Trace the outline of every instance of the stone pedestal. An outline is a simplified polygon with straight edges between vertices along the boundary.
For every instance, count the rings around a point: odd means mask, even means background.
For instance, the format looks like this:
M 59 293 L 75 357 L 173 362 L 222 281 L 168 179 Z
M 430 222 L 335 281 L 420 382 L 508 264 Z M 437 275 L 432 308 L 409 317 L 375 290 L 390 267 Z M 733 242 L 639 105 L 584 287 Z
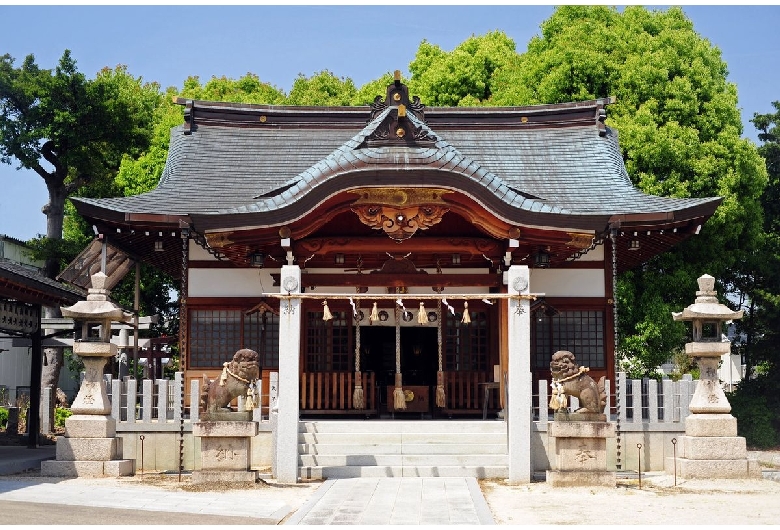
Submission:
M 253 421 L 226 421 L 201 421 L 193 424 L 193 436 L 201 438 L 201 469 L 193 471 L 192 478 L 193 483 L 218 482 L 256 482 L 258 477 L 257 471 L 249 470 L 250 458 L 251 438 L 258 434 L 258 423 Z
M 116 345 L 103 343 L 75 343 L 74 349 L 78 355 L 82 356 L 85 366 L 85 378 L 71 408 L 73 415 L 65 420 L 65 435 L 56 440 L 56 460 L 42 461 L 40 473 L 44 476 L 77 477 L 131 476 L 134 471 L 134 461 L 120 458 L 115 419 L 110 417 L 111 404 L 102 381 L 103 368 L 109 355 L 115 350 Z
M 607 471 L 606 438 L 615 437 L 615 427 L 601 414 L 588 414 L 583 416 L 582 420 L 578 419 L 579 414 L 556 413 L 555 419 L 548 427 L 548 450 L 550 458 L 551 469 L 547 471 L 546 481 L 554 487 L 595 486 L 616 487 L 616 473 Z
M 676 472 L 679 477 L 686 479 L 732 479 L 761 478 L 761 469 L 757 462 L 748 460 L 745 437 L 737 437 L 737 420 L 729 414 L 718 413 L 712 414 L 695 414 L 686 417 L 686 434 L 679 439 L 677 445 L 677 459 L 670 457 L 665 458 L 665 472 L 671 474 Z

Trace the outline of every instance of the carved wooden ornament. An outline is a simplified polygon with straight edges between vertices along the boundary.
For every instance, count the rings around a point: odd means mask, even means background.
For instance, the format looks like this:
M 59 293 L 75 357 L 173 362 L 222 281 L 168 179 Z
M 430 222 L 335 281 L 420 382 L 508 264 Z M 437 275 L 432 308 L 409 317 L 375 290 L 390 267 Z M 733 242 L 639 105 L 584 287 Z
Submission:
M 424 230 L 440 222 L 444 214 L 449 211 L 449 206 L 441 197 L 450 190 L 431 188 L 363 188 L 350 191 L 360 196 L 353 204 L 351 208 L 357 215 L 362 223 L 374 229 L 382 229 L 390 238 L 399 241 L 412 237 L 418 229 Z

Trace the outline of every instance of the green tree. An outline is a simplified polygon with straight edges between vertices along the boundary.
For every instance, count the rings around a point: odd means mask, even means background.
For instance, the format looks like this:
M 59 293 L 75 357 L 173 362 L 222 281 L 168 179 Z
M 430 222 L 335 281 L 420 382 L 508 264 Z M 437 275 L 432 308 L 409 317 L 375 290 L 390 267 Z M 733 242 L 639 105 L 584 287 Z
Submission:
M 5 163 L 18 162 L 20 168 L 32 170 L 45 181 L 50 200 L 42 209 L 48 220 L 46 237 L 31 242 L 46 262 L 45 274 L 52 279 L 79 250 L 78 241 L 62 239 L 68 197 L 76 193 L 95 196 L 106 196 L 115 193 L 113 178 L 125 153 L 139 154 L 149 145 L 149 136 L 154 110 L 160 101 L 159 86 L 131 76 L 124 66 L 103 69 L 91 80 L 79 72 L 69 50 L 65 50 L 55 70 L 42 69 L 36 63 L 33 55 L 28 55 L 20 67 L 14 67 L 14 58 L 7 54 L 0 58 L 0 160 Z M 61 348 L 45 348 L 46 361 L 41 386 L 56 385 L 63 360 Z M 47 308 L 46 316 L 58 316 L 59 308 Z
M 38 68 L 33 55 L 27 56 L 21 67 L 15 67 L 13 58 L 7 54 L 0 58 L 0 160 L 5 163 L 18 162 L 19 167 L 32 170 L 44 179 L 49 195 L 49 203 L 42 209 L 47 218 L 47 238 L 55 242 L 62 240 L 63 221 L 67 196 L 90 188 L 107 193 L 113 186 L 113 177 L 125 153 L 139 153 L 148 146 L 152 115 L 160 99 L 158 85 L 145 84 L 130 75 L 124 66 L 103 70 L 91 81 L 77 70 L 75 62 L 67 49 L 54 71 Z M 47 256 L 46 275 L 53 278 L 59 271 L 58 256 Z
M 757 148 L 765 160 L 769 181 L 762 198 L 763 214 L 763 230 L 759 250 L 746 260 L 738 280 L 745 310 L 744 318 L 736 323 L 736 328 L 739 333 L 734 343 L 734 350 L 742 355 L 746 366 L 745 377 L 729 397 L 733 413 L 739 420 L 739 435 L 746 437 L 749 446 L 764 447 L 775 447 L 780 439 L 780 356 L 777 346 L 780 342 L 780 128 L 780 102 L 774 101 L 775 113 L 756 114 L 752 121 L 759 132 L 759 140 L 763 143 Z
M 308 106 L 350 106 L 357 94 L 357 90 L 351 78 L 340 78 L 328 70 L 323 70 L 308 78 L 301 74 L 295 79 L 290 93 L 284 101 L 285 105 Z
M 474 106 L 490 101 L 494 92 L 494 75 L 517 57 L 514 41 L 503 32 L 495 31 L 482 36 L 472 36 L 459 45 L 451 52 L 445 52 L 438 46 L 425 41 L 421 43 L 414 59 L 409 67 L 412 76 L 409 82 L 410 93 L 419 96 L 427 106 Z
M 735 85 L 726 81 L 727 67 L 718 49 L 701 37 L 679 7 L 656 12 L 637 6 L 627 6 L 623 12 L 608 6 L 563 6 L 541 25 L 541 34 L 530 41 L 528 51 L 494 72 L 494 92 L 490 104 L 515 105 L 550 103 L 616 96 L 617 102 L 608 108 L 607 124 L 618 130 L 626 168 L 635 185 L 646 193 L 675 197 L 722 196 L 723 203 L 698 235 L 629 274 L 622 275 L 618 283 L 620 352 L 639 357 L 648 375 L 685 340 L 678 326 L 666 325 L 671 313 L 691 303 L 696 289 L 696 278 L 705 273 L 715 276 L 721 284 L 720 291 L 736 289 L 742 265 L 755 252 L 761 242 L 761 196 L 767 181 L 765 166 L 753 143 L 743 138 Z

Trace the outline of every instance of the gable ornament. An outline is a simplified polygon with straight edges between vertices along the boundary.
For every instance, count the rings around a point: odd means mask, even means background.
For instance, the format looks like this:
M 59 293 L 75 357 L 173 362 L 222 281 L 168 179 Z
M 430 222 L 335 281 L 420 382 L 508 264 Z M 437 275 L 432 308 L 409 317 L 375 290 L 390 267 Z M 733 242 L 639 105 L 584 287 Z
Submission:
M 356 214 L 361 222 L 373 229 L 382 230 L 391 238 L 397 241 L 401 241 L 410 238 L 419 230 L 425 230 L 441 222 L 443 215 L 449 211 L 449 206 L 441 197 L 450 190 L 431 188 L 361 188 L 350 191 L 360 196 L 351 206 L 352 211 Z

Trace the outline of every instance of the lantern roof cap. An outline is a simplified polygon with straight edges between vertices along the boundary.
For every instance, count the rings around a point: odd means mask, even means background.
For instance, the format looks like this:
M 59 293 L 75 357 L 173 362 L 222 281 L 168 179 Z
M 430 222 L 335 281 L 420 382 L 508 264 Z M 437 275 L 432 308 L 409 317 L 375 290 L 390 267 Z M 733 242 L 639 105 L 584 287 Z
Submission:
M 673 320 L 678 321 L 705 320 L 715 320 L 724 321 L 741 319 L 743 315 L 743 311 L 733 311 L 726 306 L 718 302 L 717 295 L 715 288 L 715 278 L 705 273 L 698 279 L 699 289 L 696 293 L 697 297 L 694 304 L 689 305 L 683 311 L 678 313 L 672 312 Z
M 122 322 L 129 322 L 133 315 L 123 310 L 109 299 L 109 290 L 104 288 L 106 277 L 105 273 L 99 272 L 92 275 L 92 283 L 93 287 L 88 290 L 88 295 L 86 300 L 79 301 L 71 307 L 61 307 L 62 316 L 76 320 L 108 320 Z

